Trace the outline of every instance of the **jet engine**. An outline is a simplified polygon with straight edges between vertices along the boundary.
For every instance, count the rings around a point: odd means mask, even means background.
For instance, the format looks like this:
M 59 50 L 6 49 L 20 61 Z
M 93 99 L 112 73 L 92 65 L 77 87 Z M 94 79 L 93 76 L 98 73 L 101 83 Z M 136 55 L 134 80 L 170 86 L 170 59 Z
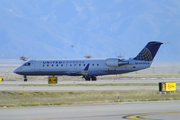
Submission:
M 106 60 L 106 65 L 112 67 L 118 67 L 122 65 L 129 64 L 129 63 L 130 62 L 126 61 L 116 58 L 109 58 L 107 59 Z

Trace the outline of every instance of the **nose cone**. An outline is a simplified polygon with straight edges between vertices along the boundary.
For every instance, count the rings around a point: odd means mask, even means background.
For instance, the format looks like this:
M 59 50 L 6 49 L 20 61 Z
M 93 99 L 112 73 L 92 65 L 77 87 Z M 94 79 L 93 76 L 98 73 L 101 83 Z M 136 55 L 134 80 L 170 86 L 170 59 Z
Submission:
M 13 71 L 13 72 L 17 74 L 20 74 L 22 71 L 20 67 L 18 68 Z

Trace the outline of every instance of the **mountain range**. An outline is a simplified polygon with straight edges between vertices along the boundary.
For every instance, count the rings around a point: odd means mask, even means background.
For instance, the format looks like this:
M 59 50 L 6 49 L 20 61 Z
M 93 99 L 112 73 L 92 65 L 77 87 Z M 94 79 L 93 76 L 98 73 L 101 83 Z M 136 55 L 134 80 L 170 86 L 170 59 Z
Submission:
M 19 59 L 20 56 L 24 55 L 31 59 L 55 59 L 82 58 L 86 55 L 90 55 L 94 58 L 101 58 L 122 56 L 129 57 L 135 57 L 149 41 L 171 42 L 167 44 L 162 45 L 155 59 L 158 62 L 179 62 L 180 60 L 180 15 L 180 1 L 176 0 L 0 0 L 0 59 Z

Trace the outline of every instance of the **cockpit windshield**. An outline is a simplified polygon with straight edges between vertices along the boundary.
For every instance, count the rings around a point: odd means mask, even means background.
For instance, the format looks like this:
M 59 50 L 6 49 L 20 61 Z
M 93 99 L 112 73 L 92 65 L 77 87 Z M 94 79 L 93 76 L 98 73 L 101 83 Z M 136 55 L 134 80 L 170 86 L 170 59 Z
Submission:
M 24 66 L 30 66 L 32 64 L 30 63 L 25 63 Z

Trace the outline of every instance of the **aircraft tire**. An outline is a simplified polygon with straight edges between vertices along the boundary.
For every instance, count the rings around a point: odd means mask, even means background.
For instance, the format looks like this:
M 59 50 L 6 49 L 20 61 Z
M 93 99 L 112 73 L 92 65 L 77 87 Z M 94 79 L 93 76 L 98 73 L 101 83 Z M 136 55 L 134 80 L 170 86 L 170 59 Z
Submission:
M 88 76 L 86 77 L 85 78 L 86 81 L 90 81 L 90 77 Z
M 28 76 L 24 75 L 24 82 L 27 82 L 27 77 Z
M 92 78 L 92 81 L 97 81 L 97 78 L 94 76 L 90 77 Z

